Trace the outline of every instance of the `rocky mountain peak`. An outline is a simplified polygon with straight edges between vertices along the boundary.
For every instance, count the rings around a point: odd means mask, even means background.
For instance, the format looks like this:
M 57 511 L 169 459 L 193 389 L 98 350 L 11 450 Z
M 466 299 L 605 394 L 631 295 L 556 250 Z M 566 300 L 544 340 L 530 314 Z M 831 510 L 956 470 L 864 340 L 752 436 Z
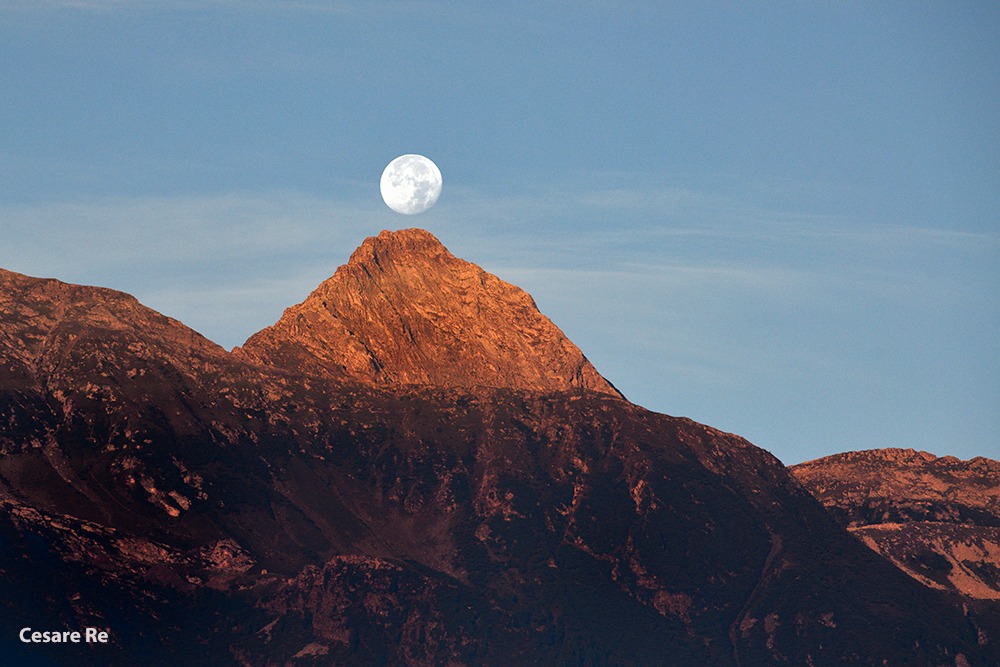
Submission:
M 427 262 L 455 260 L 455 258 L 433 234 L 420 228 L 410 228 L 396 231 L 383 230 L 376 236 L 366 238 L 352 254 L 348 264 L 351 265 L 368 262 L 377 262 L 405 258 L 413 261 L 419 258 Z
M 365 240 L 345 264 L 301 303 L 288 309 L 276 324 L 254 335 L 236 352 L 257 362 L 315 375 L 353 380 L 380 385 L 429 385 L 441 387 L 496 387 L 548 392 L 584 390 L 619 396 L 619 392 L 601 376 L 575 345 L 543 314 L 525 291 L 450 253 L 432 234 L 419 228 L 384 232 Z

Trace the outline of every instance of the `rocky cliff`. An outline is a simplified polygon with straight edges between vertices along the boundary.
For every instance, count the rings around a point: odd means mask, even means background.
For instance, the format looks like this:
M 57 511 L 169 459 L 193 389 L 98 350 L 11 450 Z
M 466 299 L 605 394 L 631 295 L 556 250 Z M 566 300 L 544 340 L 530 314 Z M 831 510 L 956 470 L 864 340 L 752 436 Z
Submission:
M 981 457 L 965 461 L 950 456 L 940 457 L 910 449 L 882 449 L 839 454 L 791 467 L 796 476 L 854 535 L 912 577 L 929 587 L 956 591 L 970 598 L 1000 600 L 1000 462 Z
M 453 255 L 428 231 L 409 229 L 368 238 L 336 272 L 301 303 L 288 309 L 276 324 L 252 336 L 238 352 L 253 360 L 304 373 L 388 386 L 483 387 L 546 391 L 584 390 L 619 395 L 566 336 L 538 310 L 532 298 L 522 290 Z

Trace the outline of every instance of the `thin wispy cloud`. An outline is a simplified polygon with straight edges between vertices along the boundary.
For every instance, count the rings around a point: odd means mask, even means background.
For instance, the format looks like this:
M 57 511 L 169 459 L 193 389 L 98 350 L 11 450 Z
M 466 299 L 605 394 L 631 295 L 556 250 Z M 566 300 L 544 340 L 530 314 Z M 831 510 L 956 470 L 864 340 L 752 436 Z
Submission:
M 23 273 L 114 288 L 132 293 L 148 305 L 179 319 L 222 344 L 234 344 L 270 322 L 252 317 L 251 307 L 260 308 L 262 319 L 299 300 L 343 262 L 361 239 L 379 230 L 373 211 L 300 193 L 276 192 L 192 196 L 121 198 L 0 207 L 4 243 L 0 247 L 0 266 Z
M 373 15 L 387 12 L 402 13 L 425 12 L 441 8 L 446 3 L 396 0 L 372 0 L 363 2 L 355 0 L 332 0 L 325 2 L 301 0 L 103 0 L 0 0 L 0 10 L 39 11 L 59 9 L 95 12 L 162 10 L 179 12 L 184 11 L 217 9 L 248 13 L 339 15 Z
M 915 253 L 941 257 L 942 253 L 970 253 L 976 256 L 1000 252 L 1000 235 L 897 225 L 864 225 L 779 212 L 768 215 L 714 199 L 695 220 L 648 217 L 614 226 L 606 224 L 603 211 L 595 210 L 590 198 L 601 198 L 606 193 L 566 190 L 492 197 L 469 188 L 445 188 L 452 199 L 427 217 L 386 216 L 380 202 L 353 200 L 326 198 L 295 191 L 184 196 L 130 197 L 0 206 L 7 243 L 6 262 L 30 271 L 32 266 L 53 263 L 76 272 L 85 267 L 148 260 L 188 264 L 224 260 L 251 260 L 297 253 L 309 248 L 350 248 L 367 235 L 377 233 L 384 225 L 433 223 L 433 231 L 470 258 L 530 270 L 580 268 L 598 252 L 603 261 L 587 266 L 597 273 L 653 277 L 670 272 L 675 280 L 687 275 L 728 276 L 745 283 L 776 269 L 803 276 L 873 259 L 871 272 L 892 269 L 893 253 Z M 808 246 L 824 253 L 797 267 L 796 252 L 769 257 L 765 248 L 776 241 L 785 247 Z M 693 202 L 708 200 L 695 192 L 674 191 L 663 194 L 663 200 Z M 634 193 L 615 189 L 612 199 L 647 201 L 654 199 L 645 191 Z M 706 240 L 710 245 L 681 243 L 682 239 Z M 733 239 L 733 244 L 717 244 L 718 239 Z M 919 262 L 911 268 L 916 275 L 921 269 Z M 589 225 L 595 217 L 603 224 Z
M 960 345 L 983 346 L 980 327 L 994 322 L 1000 305 L 992 287 L 1000 282 L 1000 239 L 996 234 L 860 221 L 782 207 L 771 210 L 727 194 L 642 187 L 595 190 L 571 185 L 515 189 L 509 196 L 446 182 L 444 199 L 430 212 L 409 218 L 389 213 L 368 184 L 345 184 L 348 195 L 324 196 L 294 191 L 109 198 L 0 206 L 0 266 L 21 272 L 110 287 L 133 293 L 149 306 L 186 323 L 228 349 L 276 320 L 284 308 L 298 302 L 341 265 L 363 238 L 386 228 L 426 226 L 452 251 L 530 292 L 540 307 L 629 398 L 656 410 L 685 414 L 755 438 L 754 427 L 769 434 L 775 426 L 755 421 L 764 401 L 787 400 L 787 393 L 849 392 L 851 386 L 886 392 L 887 367 L 932 367 L 960 362 Z M 913 323 L 887 339 L 892 321 Z M 726 397 L 726 413 L 705 412 Z M 761 378 L 767 378 L 768 393 L 756 395 Z M 776 451 L 780 457 L 795 460 L 789 451 Z

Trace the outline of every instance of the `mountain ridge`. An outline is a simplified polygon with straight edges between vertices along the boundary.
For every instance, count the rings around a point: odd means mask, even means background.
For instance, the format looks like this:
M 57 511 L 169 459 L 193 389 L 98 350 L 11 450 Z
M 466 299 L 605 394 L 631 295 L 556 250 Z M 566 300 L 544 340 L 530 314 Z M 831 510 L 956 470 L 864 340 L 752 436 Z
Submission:
M 837 520 L 868 546 L 891 561 L 902 571 L 928 587 L 956 592 L 968 599 L 1000 601 L 1000 462 L 980 456 L 966 460 L 909 449 L 888 448 L 836 454 L 789 467 L 791 471 Z
M 0 299 L 0 354 L 15 369 L 0 387 L 0 657 L 84 664 L 186 663 L 233 664 L 648 664 L 736 666 L 768 663 L 980 665 L 995 663 L 999 629 L 942 591 L 928 589 L 847 534 L 778 460 L 738 436 L 633 405 L 594 379 L 572 384 L 582 360 L 519 294 L 456 262 L 456 271 L 509 297 L 540 337 L 542 349 L 565 355 L 515 354 L 506 387 L 464 382 L 445 365 L 440 386 L 409 382 L 414 360 L 391 348 L 372 351 L 394 375 L 391 382 L 340 372 L 336 355 L 309 364 L 315 330 L 285 352 L 263 339 L 254 352 L 228 353 L 184 327 L 116 293 L 18 278 Z M 84 647 L 25 647 L 15 639 L 23 623 L 54 628 L 107 627 L 115 643 L 99 654 Z M 405 273 L 394 299 L 425 283 L 416 267 L 384 253 L 377 236 L 349 269 L 367 290 L 384 285 L 365 273 Z M 553 384 L 534 384 L 535 362 L 554 357 L 564 371 Z M 420 323 L 420 311 L 402 302 L 390 322 Z M 467 355 L 465 365 L 476 378 L 490 370 L 479 355 Z M 431 254 L 440 252 L 426 234 L 411 234 Z M 41 350 L 30 364 L 11 351 Z M 392 313 L 354 305 L 353 315 Z M 337 305 L 352 296 L 332 290 Z

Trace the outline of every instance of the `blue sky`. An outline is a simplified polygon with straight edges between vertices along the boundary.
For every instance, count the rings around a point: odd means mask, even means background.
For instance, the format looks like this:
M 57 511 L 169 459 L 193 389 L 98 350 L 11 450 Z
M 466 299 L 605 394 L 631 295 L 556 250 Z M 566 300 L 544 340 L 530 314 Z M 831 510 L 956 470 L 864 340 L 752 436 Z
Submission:
M 0 266 L 23 273 L 122 289 L 229 348 L 271 323 L 341 265 L 363 238 L 384 229 L 421 226 L 435 233 L 453 252 L 521 286 L 631 400 L 660 412 L 682 415 L 743 435 L 789 464 L 844 450 L 899 446 L 961 456 L 1000 456 L 1000 6 L 994 2 L 469 2 L 202 0 L 0 0 Z M 407 152 L 424 153 L 441 167 L 446 185 L 437 206 L 418 217 L 395 215 L 379 199 L 378 176 L 390 159 Z

